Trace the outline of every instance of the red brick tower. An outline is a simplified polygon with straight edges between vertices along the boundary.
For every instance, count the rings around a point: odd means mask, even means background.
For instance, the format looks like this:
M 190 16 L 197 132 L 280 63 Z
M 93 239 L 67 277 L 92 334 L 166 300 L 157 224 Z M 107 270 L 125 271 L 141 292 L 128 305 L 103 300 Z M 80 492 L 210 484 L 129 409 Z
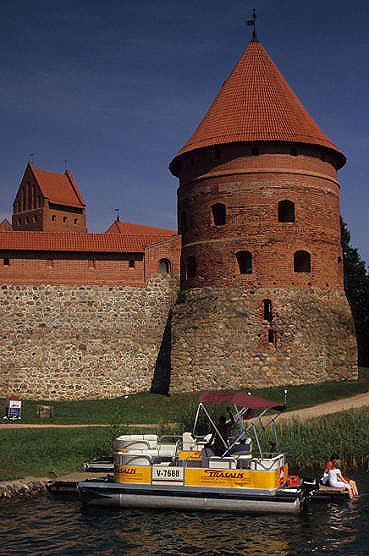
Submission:
M 14 231 L 41 231 L 64 232 L 86 232 L 86 205 L 71 172 L 66 170 L 64 174 L 60 174 L 36 168 L 30 161 L 27 166 L 13 204 L 13 215 L 12 222 Z
M 346 159 L 319 128 L 289 86 L 261 44 L 253 38 L 195 132 L 171 163 L 170 169 L 180 180 L 178 195 L 179 232 L 183 240 L 181 285 L 184 292 L 173 313 L 172 390 L 189 390 L 322 381 L 356 376 L 356 346 L 350 310 L 344 294 L 340 229 L 339 188 L 336 171 L 344 165 Z

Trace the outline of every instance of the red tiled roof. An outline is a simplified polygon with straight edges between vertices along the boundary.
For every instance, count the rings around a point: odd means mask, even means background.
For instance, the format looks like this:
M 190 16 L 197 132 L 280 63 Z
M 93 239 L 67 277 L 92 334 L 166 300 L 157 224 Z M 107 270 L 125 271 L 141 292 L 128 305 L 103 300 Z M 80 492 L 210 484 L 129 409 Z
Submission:
M 12 226 L 7 219 L 3 219 L 1 223 L 0 221 L 0 232 L 3 232 L 12 231 Z
M 333 150 L 338 153 L 341 164 L 345 163 L 345 158 L 331 141 L 319 128 L 288 84 L 259 41 L 251 41 L 244 52 L 193 135 L 172 161 L 171 167 L 178 156 L 196 149 L 228 143 L 239 142 L 270 141 L 294 142 L 319 145 Z
M 144 252 L 144 248 L 161 240 L 156 236 L 145 235 L 139 236 L 126 236 L 112 233 L 108 234 L 49 232 L 12 231 L 0 233 L 0 250 L 39 251 L 89 252 L 109 252 L 113 253 L 134 252 Z
M 164 239 L 176 235 L 176 231 L 172 230 L 155 227 L 145 225 L 130 223 L 128 222 L 114 221 L 105 233 L 117 233 L 130 236 L 137 235 L 139 236 L 144 235 L 158 236 Z
M 66 170 L 65 174 L 60 174 L 40 169 L 36 169 L 32 163 L 28 164 L 44 196 L 51 202 L 57 204 L 76 207 L 85 207 L 86 205 L 75 181 L 70 171 Z

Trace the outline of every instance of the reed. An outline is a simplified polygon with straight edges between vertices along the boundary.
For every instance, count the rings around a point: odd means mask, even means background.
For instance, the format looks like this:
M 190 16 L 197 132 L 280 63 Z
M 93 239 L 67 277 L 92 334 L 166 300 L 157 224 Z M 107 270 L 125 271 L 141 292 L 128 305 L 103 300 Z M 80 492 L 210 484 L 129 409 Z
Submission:
M 323 468 L 326 462 L 332 454 L 337 453 L 341 458 L 346 469 L 368 468 L 369 458 L 369 442 L 368 409 L 360 409 L 335 414 L 304 421 L 293 420 L 277 424 L 276 429 L 279 440 L 279 449 L 287 453 L 291 470 L 297 472 L 308 471 L 317 472 Z M 264 448 L 273 439 L 272 431 L 267 431 L 263 439 Z

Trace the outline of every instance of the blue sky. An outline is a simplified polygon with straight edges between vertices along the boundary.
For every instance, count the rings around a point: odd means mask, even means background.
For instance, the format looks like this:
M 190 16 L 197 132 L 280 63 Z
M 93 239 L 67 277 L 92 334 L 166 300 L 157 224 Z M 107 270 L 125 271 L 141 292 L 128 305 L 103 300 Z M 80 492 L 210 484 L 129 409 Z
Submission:
M 368 116 L 369 97 L 367 68 L 369 3 L 365 0 L 342 1 L 260 0 L 254 2 L 217 0 L 157 1 L 33 0 L 2 0 L 2 12 L 0 92 L 2 175 L 0 193 L 0 218 L 8 214 L 29 154 L 34 151 L 36 166 L 53 171 L 63 171 L 66 158 L 88 204 L 89 231 L 104 231 L 114 218 L 114 208 L 120 207 L 121 219 L 172 228 L 176 226 L 176 180 L 167 169 L 169 161 L 190 136 L 249 40 L 251 31 L 244 24 L 254 5 L 258 13 L 258 36 L 288 81 L 322 129 L 348 157 L 348 163 L 339 175 L 342 186 L 342 213 L 350 228 L 353 243 L 369 263 Z

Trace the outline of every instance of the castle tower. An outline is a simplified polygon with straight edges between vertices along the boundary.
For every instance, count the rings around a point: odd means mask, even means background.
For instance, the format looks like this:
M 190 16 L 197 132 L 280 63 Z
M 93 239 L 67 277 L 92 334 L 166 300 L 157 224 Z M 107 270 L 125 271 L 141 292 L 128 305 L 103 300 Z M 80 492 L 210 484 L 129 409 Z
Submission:
M 71 172 L 67 170 L 62 174 L 47 171 L 42 169 L 36 169 L 32 162 L 28 163 L 13 204 L 13 215 L 12 220 L 13 230 L 18 231 L 82 232 L 86 232 L 86 205 Z
M 345 157 L 318 127 L 287 83 L 255 35 L 246 49 L 195 132 L 170 164 L 170 171 L 180 179 L 178 194 L 178 222 L 183 241 L 181 268 L 181 295 L 173 313 L 171 390 L 175 391 L 208 388 L 234 388 L 345 379 L 357 377 L 356 345 L 351 314 L 343 289 L 343 271 L 340 231 L 339 186 L 336 173 L 345 164 Z

